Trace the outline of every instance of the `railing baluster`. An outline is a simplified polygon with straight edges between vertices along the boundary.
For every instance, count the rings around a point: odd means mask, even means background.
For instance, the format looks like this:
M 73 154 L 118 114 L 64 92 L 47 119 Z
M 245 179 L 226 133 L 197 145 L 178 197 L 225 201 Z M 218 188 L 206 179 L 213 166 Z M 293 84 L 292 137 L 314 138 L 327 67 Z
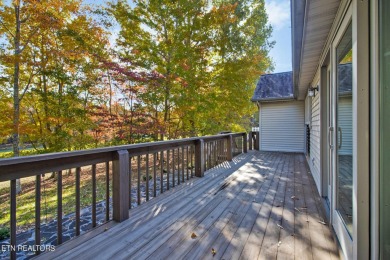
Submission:
M 156 184 L 157 179 L 156 181 L 156 159 L 157 155 L 155 152 L 153 155 L 153 197 L 154 197 L 158 196 L 156 194 L 157 185 Z
M 209 169 L 213 168 L 213 143 L 211 140 L 210 145 L 210 152 L 209 150 L 210 156 L 209 154 L 210 160 L 210 165 Z
M 92 227 L 96 227 L 96 164 L 93 164 L 92 167 Z
M 248 144 L 247 142 L 248 138 L 247 133 L 244 133 L 243 138 L 243 152 L 246 153 L 248 152 Z
M 185 180 L 185 176 L 184 178 L 185 175 L 184 170 L 184 155 L 185 157 L 184 152 L 184 145 L 182 148 L 182 182 L 186 181 Z
M 227 140 L 226 138 L 223 142 L 223 155 L 224 161 L 227 161 L 227 152 L 226 148 L 227 144 Z
M 216 165 L 216 141 L 213 141 L 213 167 L 217 166 Z
M 217 163 L 220 164 L 222 160 L 221 159 L 221 142 L 219 139 L 217 142 Z
M 190 154 L 191 160 L 190 158 L 191 168 L 191 178 L 195 177 L 194 176 L 194 168 L 195 170 L 194 163 L 194 153 L 195 147 L 193 146 L 189 147 L 191 148 L 190 150 Z
M 11 231 L 10 236 L 10 244 L 12 248 L 11 249 L 10 255 L 11 259 L 16 259 L 16 227 L 17 229 L 16 220 L 16 180 L 11 180 L 10 183 L 10 227 Z
M 210 142 L 210 169 L 214 167 L 214 142 L 212 142 L 214 141 Z
M 58 171 L 57 184 L 57 245 L 63 244 L 62 243 L 62 171 Z
M 106 221 L 109 221 L 110 207 L 109 208 L 110 202 L 110 187 L 109 170 L 109 162 L 107 162 L 105 163 L 106 169 L 106 195 L 106 209 L 105 207 L 106 213 Z
M 205 165 L 204 170 L 207 171 L 208 169 L 208 144 L 209 143 L 205 142 L 204 151 L 205 149 L 205 158 L 204 156 L 205 160 Z
M 219 147 L 219 140 L 216 140 L 215 145 L 215 162 L 217 167 L 219 163 L 219 153 L 218 155 L 219 151 L 218 149 Z
M 182 165 L 183 159 L 183 151 L 179 146 L 178 151 L 178 178 L 180 181 L 180 183 L 184 182 L 183 175 L 183 170 L 182 172 L 183 167 L 183 163 Z
M 178 185 L 179 185 L 181 181 L 180 178 L 180 160 L 181 162 L 180 157 L 180 148 L 178 148 L 177 151 L 177 173 Z
M 214 141 L 210 142 L 210 169 L 213 168 L 214 165 L 213 160 L 213 142 Z
M 250 150 L 252 150 L 252 131 L 250 131 L 248 135 L 249 149 Z
M 137 157 L 137 204 L 140 205 L 141 203 L 141 192 L 140 187 L 141 171 L 140 161 L 141 159 L 139 154 Z
M 228 161 L 232 161 L 233 156 L 232 153 L 233 140 L 232 135 L 229 135 L 227 138 L 227 159 Z
M 35 245 L 36 245 L 38 249 L 36 252 L 37 255 L 40 254 L 39 246 L 41 245 L 41 236 L 40 232 L 41 222 L 41 196 L 41 175 L 37 175 L 36 177 L 35 194 Z
M 210 168 L 210 142 L 208 142 L 207 145 L 206 155 L 207 157 L 206 156 L 207 160 L 207 169 L 205 170 L 209 170 Z
M 210 169 L 214 167 L 214 142 L 212 142 L 214 141 L 210 142 Z
M 214 164 L 213 159 L 213 152 L 214 154 L 213 147 L 213 141 L 211 141 L 210 144 L 210 169 L 213 168 Z
M 146 184 L 145 182 L 146 190 L 146 201 L 149 201 L 149 154 L 146 154 Z
M 166 173 L 167 177 L 167 186 L 166 190 L 169 190 L 170 188 L 169 177 L 170 167 L 169 169 L 170 161 L 169 163 L 170 157 L 170 150 L 167 150 L 167 169 L 166 167 L 167 171 L 167 175 Z
M 80 234 L 80 175 L 81 169 L 82 168 L 78 167 L 76 169 L 76 182 L 75 186 L 76 196 L 76 213 L 75 211 L 76 219 L 76 236 L 79 236 Z
M 161 167 L 160 176 L 160 193 L 162 194 L 164 192 L 163 187 L 163 183 L 164 167 L 164 151 L 161 151 L 160 154 L 160 169 Z
M 221 140 L 220 143 L 220 152 L 221 162 L 225 162 L 226 160 L 225 161 L 224 146 L 225 140 Z
M 204 152 L 203 150 L 204 156 L 204 171 L 208 170 L 207 169 L 207 143 L 204 143 L 204 150 L 203 148 Z
M 208 170 L 211 169 L 211 165 L 212 167 L 211 162 L 211 142 L 209 142 L 208 145 L 208 152 L 207 150 L 208 154 L 207 152 L 208 156 Z
M 186 153 L 185 151 L 186 157 L 186 161 L 185 159 L 186 163 L 185 165 L 186 169 L 186 177 L 188 181 L 189 179 L 189 167 L 188 169 L 189 165 L 189 146 L 186 146 Z
M 172 175 L 173 187 L 175 187 L 175 149 L 173 149 L 172 152 Z
M 133 177 L 132 170 L 132 157 L 129 157 L 129 207 L 131 210 L 132 206 L 132 181 Z
M 215 162 L 218 167 L 219 161 L 219 141 L 218 139 L 215 143 Z

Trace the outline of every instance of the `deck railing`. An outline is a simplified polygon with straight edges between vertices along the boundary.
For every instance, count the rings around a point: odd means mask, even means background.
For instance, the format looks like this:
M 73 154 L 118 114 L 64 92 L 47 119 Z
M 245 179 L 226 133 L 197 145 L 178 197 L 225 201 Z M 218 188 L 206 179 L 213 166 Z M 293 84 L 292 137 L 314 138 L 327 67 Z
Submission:
M 247 141 L 251 150 L 252 146 L 252 138 L 247 139 L 247 133 L 233 133 L 210 136 L 119 146 L 79 151 L 56 153 L 0 160 L 0 182 L 10 181 L 10 248 L 16 248 L 17 226 L 17 203 L 16 180 L 22 178 L 35 177 L 35 244 L 38 249 L 34 254 L 40 254 L 39 247 L 42 243 L 41 238 L 42 179 L 44 174 L 56 172 L 57 178 L 56 192 L 57 200 L 56 215 L 57 229 L 56 245 L 63 243 L 63 171 L 74 172 L 74 181 L 69 185 L 74 185 L 74 209 L 75 227 L 74 236 L 79 236 L 81 232 L 81 211 L 82 211 L 80 186 L 82 175 L 89 174 L 92 186 L 91 221 L 91 228 L 111 220 L 120 222 L 129 218 L 129 209 L 143 203 L 175 186 L 188 180 L 194 176 L 202 177 L 205 171 L 225 161 L 231 161 L 235 155 L 247 152 Z M 97 222 L 97 187 L 105 186 L 104 207 L 104 214 L 98 215 L 101 219 Z M 16 259 L 16 250 L 11 250 L 10 255 L 11 259 Z M 82 170 L 87 166 L 91 169 L 88 171 Z M 99 171 L 99 178 L 96 177 Z

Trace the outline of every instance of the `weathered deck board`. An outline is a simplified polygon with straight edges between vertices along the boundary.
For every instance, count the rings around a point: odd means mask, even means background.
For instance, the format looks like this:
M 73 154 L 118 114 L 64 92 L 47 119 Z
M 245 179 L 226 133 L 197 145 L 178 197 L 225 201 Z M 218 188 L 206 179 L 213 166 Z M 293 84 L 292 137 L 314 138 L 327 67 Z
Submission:
M 130 219 L 120 223 L 110 222 L 110 228 L 103 233 L 100 227 L 95 235 L 85 234 L 91 239 L 76 239 L 59 247 L 55 252 L 41 254 L 41 258 L 76 259 L 152 259 L 314 259 L 338 259 L 338 252 L 329 227 L 318 222 L 324 218 L 321 201 L 312 178 L 308 171 L 303 155 L 252 151 L 246 155 L 237 156 L 233 162 L 225 163 L 206 172 L 205 177 L 192 179 L 138 207 L 130 210 Z M 191 238 L 192 233 L 196 233 L 196 238 Z M 215 256 L 211 253 L 215 249 Z
M 302 172 L 300 156 L 298 156 L 294 162 L 294 206 L 298 209 L 302 209 L 303 212 L 294 211 L 294 220 L 295 218 L 294 227 L 294 236 L 295 254 L 300 256 L 300 259 L 313 259 L 311 240 L 310 241 L 309 225 L 307 217 L 307 204 L 306 206 L 303 190 L 303 186 L 302 184 L 304 175 L 307 175 L 307 170 Z
M 278 244 L 278 251 L 277 253 L 278 259 L 290 259 L 293 254 L 294 256 L 294 212 L 298 209 L 295 209 L 294 205 L 294 201 L 292 198 L 294 195 L 294 183 L 291 181 L 287 181 L 292 179 L 294 175 L 294 171 L 293 166 L 294 165 L 293 156 L 290 156 L 289 159 L 286 190 L 284 196 L 284 201 L 282 214 L 280 222 L 280 233 L 279 238 L 280 244 Z
M 254 194 L 259 190 L 262 185 L 258 185 L 255 181 L 248 179 L 252 177 L 261 179 L 266 177 L 264 176 L 260 177 L 252 174 L 253 175 L 247 175 L 247 180 L 239 180 L 240 182 L 244 181 L 248 184 L 244 188 L 244 192 L 240 192 L 236 197 L 229 197 L 230 200 L 226 200 L 228 207 L 224 207 L 217 211 L 216 212 L 219 216 L 211 214 L 201 223 L 197 226 L 190 230 L 181 233 L 183 240 L 179 241 L 170 249 L 171 253 L 169 256 L 170 259 L 177 259 L 186 254 L 190 257 L 195 257 L 193 254 L 188 252 L 196 245 L 196 249 L 198 249 L 198 254 L 202 254 L 208 250 L 211 252 L 211 248 L 205 249 L 197 243 L 194 243 L 188 234 L 192 234 L 190 233 L 193 232 L 197 235 L 197 242 L 201 242 L 201 245 L 206 245 L 209 243 L 205 243 L 204 236 L 209 233 L 211 229 L 216 227 L 215 223 L 217 223 L 222 219 L 225 224 L 229 221 L 233 214 L 244 205 L 241 201 L 246 200 L 250 200 L 251 196 L 255 198 Z M 155 251 L 155 256 L 164 256 L 160 250 Z M 254 172 L 254 169 L 249 167 L 244 168 L 245 170 Z M 227 217 L 228 221 L 224 221 Z M 245 192 L 246 189 L 249 192 Z M 153 260 L 153 254 L 151 258 Z M 176 238 L 180 236 L 175 236 Z M 240 176 L 244 177 L 243 175 Z

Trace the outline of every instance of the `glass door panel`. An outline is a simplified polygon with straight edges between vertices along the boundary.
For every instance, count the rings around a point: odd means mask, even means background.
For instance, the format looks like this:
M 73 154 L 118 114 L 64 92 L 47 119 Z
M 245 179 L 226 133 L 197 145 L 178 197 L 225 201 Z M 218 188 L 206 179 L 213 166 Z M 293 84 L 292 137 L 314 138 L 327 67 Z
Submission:
M 379 30 L 380 54 L 379 61 L 380 59 L 380 182 L 380 232 L 380 255 L 381 259 L 390 259 L 390 33 L 389 29 L 390 17 L 390 2 L 387 0 L 382 0 L 379 10 L 380 10 Z
M 352 26 L 350 23 L 338 44 L 336 50 L 336 126 L 334 130 L 337 141 L 335 145 L 336 157 L 336 209 L 339 214 L 351 237 L 352 237 L 352 216 L 353 212 L 352 207 L 353 173 L 352 162 L 353 154 L 352 121 L 353 123 L 352 94 L 353 89 L 352 85 Z

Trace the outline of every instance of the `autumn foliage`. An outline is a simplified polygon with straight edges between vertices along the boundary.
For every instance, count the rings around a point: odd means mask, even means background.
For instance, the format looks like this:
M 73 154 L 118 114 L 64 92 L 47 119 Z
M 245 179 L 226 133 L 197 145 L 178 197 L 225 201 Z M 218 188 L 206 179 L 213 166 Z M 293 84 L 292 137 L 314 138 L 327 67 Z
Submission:
M 29 143 L 39 152 L 61 151 L 128 143 L 160 140 L 216 133 L 223 130 L 238 131 L 249 127 L 248 120 L 254 109 L 250 99 L 258 76 L 272 67 L 268 52 L 272 45 L 268 40 L 272 30 L 268 25 L 263 0 L 219 1 L 166 0 L 154 1 L 136 0 L 132 1 L 118 0 L 96 5 L 88 5 L 81 0 L 12 0 L 4 2 L 0 0 L 0 139 L 3 143 L 12 141 L 14 145 L 14 155 L 18 157 L 20 144 Z

